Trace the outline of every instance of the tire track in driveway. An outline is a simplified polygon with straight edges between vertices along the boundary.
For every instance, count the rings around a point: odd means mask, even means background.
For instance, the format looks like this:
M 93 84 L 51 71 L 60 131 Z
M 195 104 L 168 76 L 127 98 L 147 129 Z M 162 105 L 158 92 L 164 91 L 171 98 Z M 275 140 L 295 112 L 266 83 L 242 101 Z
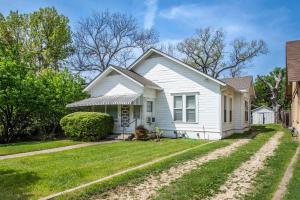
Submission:
M 249 142 L 252 139 L 240 139 L 235 142 L 225 147 L 217 149 L 207 154 L 192 160 L 187 161 L 169 169 L 164 171 L 157 175 L 151 175 L 148 177 L 141 183 L 137 185 L 130 183 L 124 186 L 120 186 L 112 190 L 96 196 L 92 197 L 92 199 L 111 200 L 143 200 L 151 198 L 157 194 L 157 190 L 165 186 L 167 186 L 177 179 L 181 177 L 185 174 L 212 160 L 215 160 L 219 158 L 224 156 L 228 156 L 241 146 Z
M 279 146 L 281 137 L 283 136 L 283 132 L 277 132 L 274 136 L 257 151 L 249 160 L 245 162 L 231 174 L 225 184 L 220 188 L 220 192 L 214 196 L 207 199 L 214 200 L 233 200 L 240 199 L 251 190 L 254 182 L 254 179 L 260 169 L 263 169 L 265 161 L 268 157 L 273 155 L 276 148 Z

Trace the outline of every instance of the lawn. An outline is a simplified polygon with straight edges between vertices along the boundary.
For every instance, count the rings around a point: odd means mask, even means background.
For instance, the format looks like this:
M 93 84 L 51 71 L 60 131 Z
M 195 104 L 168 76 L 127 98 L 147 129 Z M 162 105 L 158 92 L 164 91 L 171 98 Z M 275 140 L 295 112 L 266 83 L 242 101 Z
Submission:
M 259 172 L 256 178 L 255 182 L 255 187 L 253 191 L 248 194 L 245 198 L 245 200 L 260 200 L 262 199 L 267 200 L 271 200 L 274 194 L 277 189 L 283 175 L 284 175 L 285 171 L 291 160 L 297 148 L 298 144 L 292 137 L 290 131 L 287 129 L 279 127 L 275 129 L 277 129 L 285 132 L 284 136 L 281 143 L 275 153 L 272 157 L 268 158 L 265 165 L 266 167 Z M 298 191 L 300 186 L 299 182 L 295 181 L 296 185 L 294 192 Z M 292 196 L 286 199 L 300 199 L 300 193 L 298 192 L 298 198 L 292 198 Z M 300 172 L 300 163 L 299 165 L 298 172 Z M 300 173 L 298 173 L 298 181 L 299 179 Z
M 77 144 L 81 142 L 69 140 L 56 140 L 54 141 L 41 141 L 27 142 L 23 142 L 7 144 L 0 144 L 0 156 L 14 154 L 28 152 L 41 150 L 54 148 L 59 147 L 67 146 Z
M 299 200 L 300 198 L 300 156 L 299 154 L 298 160 L 295 167 L 293 174 L 293 176 L 290 181 L 287 188 L 287 192 L 284 198 L 284 200 Z
M 160 142 L 149 141 L 145 142 L 141 141 L 122 142 L 92 146 L 55 153 L 6 160 L 0 161 L 0 199 L 35 199 L 79 185 L 114 173 L 146 162 L 160 157 L 192 147 L 206 143 L 207 141 L 200 140 L 180 139 L 164 139 Z

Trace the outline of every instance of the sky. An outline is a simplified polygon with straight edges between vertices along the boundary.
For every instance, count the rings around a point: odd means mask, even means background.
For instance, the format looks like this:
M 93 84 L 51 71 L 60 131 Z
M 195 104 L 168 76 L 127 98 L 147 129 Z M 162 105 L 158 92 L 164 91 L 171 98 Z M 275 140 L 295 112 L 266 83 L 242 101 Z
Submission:
M 61 13 L 68 17 L 70 21 L 71 29 L 75 29 L 79 20 L 89 16 L 95 12 L 99 12 L 107 10 L 113 12 L 121 12 L 133 15 L 138 21 L 141 28 L 154 28 L 159 34 L 159 40 L 164 43 L 175 43 L 180 41 L 185 38 L 193 36 L 196 29 L 210 27 L 217 29 L 221 28 L 225 31 L 226 37 L 226 42 L 229 44 L 234 38 L 243 38 L 247 40 L 262 39 L 268 44 L 269 53 L 265 55 L 255 58 L 249 65 L 248 70 L 243 74 L 248 75 L 267 74 L 276 66 L 285 66 L 285 45 L 286 41 L 300 39 L 300 1 L 294 0 L 193 0 L 133 0 L 40 0 L 0 0 L 0 12 L 6 16 L 10 10 L 18 10 L 22 13 L 26 13 L 34 11 L 41 7 L 54 6 Z

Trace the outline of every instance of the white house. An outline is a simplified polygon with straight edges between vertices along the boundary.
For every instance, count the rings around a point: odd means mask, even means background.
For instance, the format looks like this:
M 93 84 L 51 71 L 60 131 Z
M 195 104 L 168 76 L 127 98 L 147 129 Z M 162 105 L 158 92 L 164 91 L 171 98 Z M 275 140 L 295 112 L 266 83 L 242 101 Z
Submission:
M 275 123 L 275 114 L 274 110 L 266 106 L 262 106 L 257 108 L 251 111 L 252 117 L 252 124 L 266 124 Z
M 111 66 L 91 82 L 85 89 L 92 97 L 66 106 L 72 108 L 83 107 L 88 107 L 95 111 L 110 113 L 114 118 L 115 122 L 114 133 L 132 133 L 136 125 L 143 125 L 150 130 L 154 130 L 155 127 L 159 127 L 164 131 L 164 136 L 171 137 L 183 137 L 205 139 L 221 139 L 235 132 L 243 132 L 249 128 L 249 122 L 251 98 L 255 96 L 251 77 L 234 78 L 218 80 L 207 75 L 171 56 L 151 48 L 140 57 L 127 69 L 115 66 Z

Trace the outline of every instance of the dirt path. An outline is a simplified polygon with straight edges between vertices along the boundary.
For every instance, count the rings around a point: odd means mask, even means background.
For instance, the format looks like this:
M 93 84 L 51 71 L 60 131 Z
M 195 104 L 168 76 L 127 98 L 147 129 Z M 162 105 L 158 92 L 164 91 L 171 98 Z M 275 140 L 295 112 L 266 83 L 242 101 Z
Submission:
M 101 144 L 105 144 L 110 143 L 117 142 L 117 140 L 111 140 L 111 141 L 93 142 L 79 144 L 62 147 L 48 149 L 36 151 L 22 153 L 14 154 L 10 155 L 0 156 L 0 160 L 8 159 L 13 158 L 25 157 L 30 156 L 42 154 L 52 153 L 57 152 L 68 150 L 75 149 L 83 147 L 91 146 Z
M 232 200 L 239 199 L 244 196 L 248 192 L 249 192 L 252 187 L 254 179 L 258 171 L 264 167 L 264 162 L 268 157 L 273 155 L 274 151 L 280 143 L 280 139 L 283 135 L 283 132 L 278 132 L 266 143 L 261 147 L 259 151 L 254 154 L 247 162 L 245 162 L 230 175 L 227 181 L 221 188 L 221 192 L 209 199 L 216 200 Z
M 300 147 L 299 145 L 287 169 L 286 170 L 284 175 L 279 185 L 278 189 L 275 193 L 272 199 L 273 200 L 281 200 L 286 192 L 287 188 L 287 186 L 291 178 L 292 178 L 294 169 L 299 157 L 300 151 Z
M 239 147 L 249 142 L 251 139 L 241 139 L 236 142 L 230 145 L 216 150 L 193 160 L 187 161 L 175 167 L 173 167 L 155 176 L 150 176 L 143 182 L 137 185 L 127 184 L 129 185 L 118 187 L 115 189 L 100 195 L 94 197 L 91 199 L 104 199 L 111 200 L 115 199 L 122 200 L 128 199 L 133 200 L 141 200 L 148 199 L 151 197 L 155 196 L 157 189 L 168 185 L 185 174 L 198 167 L 198 166 L 208 162 L 230 154 L 234 151 Z

